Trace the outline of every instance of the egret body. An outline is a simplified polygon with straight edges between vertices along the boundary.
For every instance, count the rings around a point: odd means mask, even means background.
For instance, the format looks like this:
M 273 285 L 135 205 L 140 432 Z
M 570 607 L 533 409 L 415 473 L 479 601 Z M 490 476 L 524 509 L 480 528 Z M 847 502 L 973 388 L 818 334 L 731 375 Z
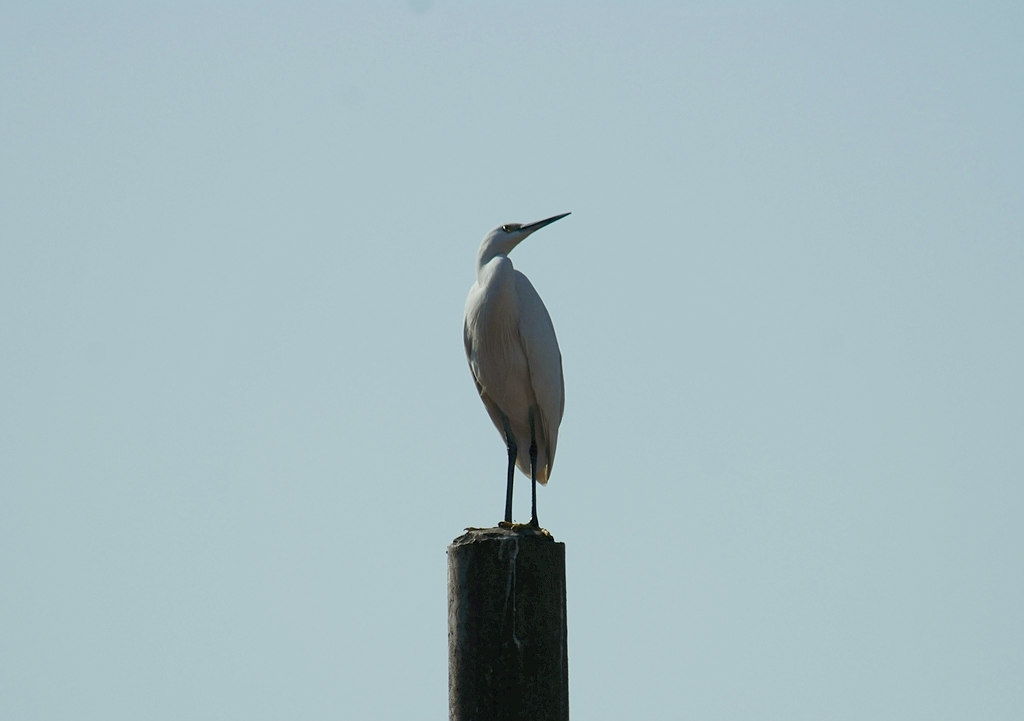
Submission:
M 530 234 L 568 215 L 563 214 L 528 224 L 511 223 L 500 226 L 488 233 L 481 244 L 476 263 L 476 280 L 465 303 L 464 340 L 468 362 L 480 396 L 491 419 L 506 443 L 508 458 L 505 522 L 512 523 L 512 499 L 514 471 L 516 467 L 531 478 L 531 525 L 539 527 L 536 505 L 536 483 L 546 484 L 550 476 L 556 448 L 558 430 L 564 407 L 564 390 L 561 357 L 552 321 L 539 295 L 526 276 L 514 268 L 508 254 Z

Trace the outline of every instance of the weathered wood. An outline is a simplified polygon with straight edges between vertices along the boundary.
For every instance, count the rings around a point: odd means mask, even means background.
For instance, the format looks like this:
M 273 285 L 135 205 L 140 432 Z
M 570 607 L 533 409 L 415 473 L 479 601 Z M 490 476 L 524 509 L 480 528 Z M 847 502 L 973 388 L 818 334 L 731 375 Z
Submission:
M 470 529 L 448 547 L 449 689 L 450 721 L 568 721 L 568 674 L 564 544 L 555 542 L 549 535 L 530 528 Z

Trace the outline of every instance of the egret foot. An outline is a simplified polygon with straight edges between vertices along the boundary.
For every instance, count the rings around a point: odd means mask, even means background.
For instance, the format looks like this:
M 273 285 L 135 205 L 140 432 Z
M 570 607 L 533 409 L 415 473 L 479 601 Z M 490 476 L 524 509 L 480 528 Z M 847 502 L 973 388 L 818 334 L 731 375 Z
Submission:
M 511 523 L 502 521 L 498 523 L 498 527 L 520 533 L 527 533 L 535 535 L 541 535 L 553 540 L 552 534 L 547 530 L 531 523 Z

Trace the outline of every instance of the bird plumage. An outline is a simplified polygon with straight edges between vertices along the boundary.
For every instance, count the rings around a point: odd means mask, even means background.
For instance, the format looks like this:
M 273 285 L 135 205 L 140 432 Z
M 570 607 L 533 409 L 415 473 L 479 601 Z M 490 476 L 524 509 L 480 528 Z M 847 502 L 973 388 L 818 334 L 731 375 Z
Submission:
M 536 443 L 535 480 L 543 484 L 549 479 L 557 445 L 558 430 L 564 408 L 564 387 L 560 352 L 552 322 L 541 298 L 527 277 L 514 268 L 507 254 L 532 232 L 564 216 L 560 215 L 528 225 L 510 224 L 496 228 L 484 238 L 477 260 L 477 279 L 467 297 L 464 326 L 465 350 L 474 381 L 490 418 L 505 441 L 510 431 L 516 450 L 515 464 L 526 476 L 531 476 L 530 442 Z

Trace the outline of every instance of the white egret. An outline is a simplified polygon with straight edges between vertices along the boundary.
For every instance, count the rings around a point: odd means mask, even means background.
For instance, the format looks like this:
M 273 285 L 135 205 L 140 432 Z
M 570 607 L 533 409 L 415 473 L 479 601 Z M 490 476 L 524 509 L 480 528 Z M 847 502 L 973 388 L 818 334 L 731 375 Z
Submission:
M 568 215 L 563 214 L 528 224 L 511 223 L 500 226 L 488 233 L 480 247 L 476 264 L 477 280 L 470 290 L 466 303 L 464 327 L 465 350 L 478 392 L 492 421 L 505 440 L 509 458 L 504 522 L 512 523 L 512 499 L 514 470 L 516 466 L 531 479 L 531 525 L 539 527 L 536 505 L 536 483 L 546 484 L 550 475 L 556 449 L 557 435 L 564 408 L 564 390 L 561 357 L 552 321 L 539 295 L 526 276 L 514 268 L 507 255 L 530 234 Z

